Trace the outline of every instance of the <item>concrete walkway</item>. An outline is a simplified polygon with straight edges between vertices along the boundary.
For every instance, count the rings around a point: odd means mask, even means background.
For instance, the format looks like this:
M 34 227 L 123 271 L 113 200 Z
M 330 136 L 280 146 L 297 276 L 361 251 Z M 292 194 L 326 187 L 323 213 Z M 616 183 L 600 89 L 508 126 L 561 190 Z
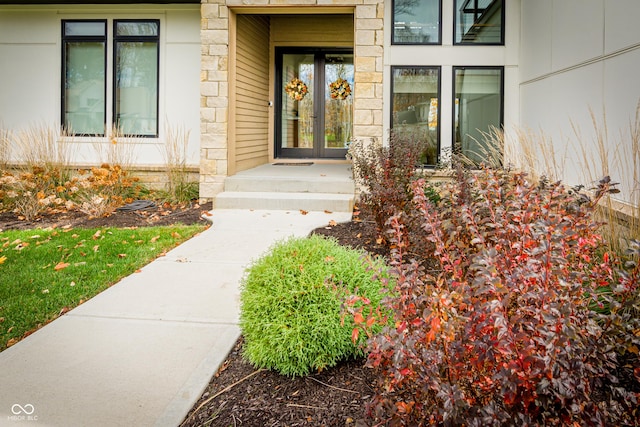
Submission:
M 212 227 L 144 267 L 141 272 L 132 275 L 0 354 L 0 426 L 178 426 L 197 400 L 239 336 L 239 283 L 248 264 L 267 250 L 272 244 L 289 236 L 306 236 L 311 230 L 328 224 L 330 220 L 345 222 L 350 220 L 351 213 L 339 213 L 279 211 L 214 210 L 211 217 Z

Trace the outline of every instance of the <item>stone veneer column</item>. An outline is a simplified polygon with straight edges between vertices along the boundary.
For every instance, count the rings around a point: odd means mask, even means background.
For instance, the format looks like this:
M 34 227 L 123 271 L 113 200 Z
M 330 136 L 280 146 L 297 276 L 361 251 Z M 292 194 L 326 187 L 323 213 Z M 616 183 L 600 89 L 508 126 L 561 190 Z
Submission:
M 364 138 L 368 140 L 380 140 L 383 135 L 383 44 L 384 4 L 383 0 L 364 0 L 362 4 L 357 4 L 355 12 L 355 44 L 354 48 L 355 68 L 354 127 L 353 132 L 354 138 Z
M 228 111 L 229 97 L 228 88 L 229 32 L 228 5 L 293 6 L 307 7 L 315 5 L 322 6 L 355 6 L 355 30 L 354 51 L 355 65 L 354 111 L 353 138 L 364 138 L 368 140 L 380 140 L 383 135 L 382 101 L 383 97 L 383 44 L 384 0 L 201 0 L 201 127 L 200 198 L 210 199 L 222 191 L 227 172 L 228 136 Z M 293 8 L 291 13 L 297 12 Z
M 201 0 L 201 63 L 200 148 L 200 198 L 205 199 L 210 199 L 223 190 L 224 181 L 227 174 L 228 130 L 228 101 L 229 97 L 228 88 L 229 30 L 228 9 L 226 5 L 226 0 Z

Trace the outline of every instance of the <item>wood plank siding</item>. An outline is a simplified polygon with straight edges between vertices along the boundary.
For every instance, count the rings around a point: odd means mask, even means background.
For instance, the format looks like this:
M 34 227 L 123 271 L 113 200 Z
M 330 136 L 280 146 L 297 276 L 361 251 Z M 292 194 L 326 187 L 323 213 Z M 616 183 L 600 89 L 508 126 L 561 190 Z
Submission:
M 272 43 L 277 46 L 311 46 L 334 47 L 353 47 L 354 41 L 354 19 L 353 15 L 299 15 L 295 16 L 285 15 L 273 15 L 271 19 L 271 31 Z
M 242 171 L 268 162 L 269 106 L 269 17 L 265 16 L 245 15 L 237 15 L 237 43 L 235 76 L 236 94 L 235 117 L 235 171 Z

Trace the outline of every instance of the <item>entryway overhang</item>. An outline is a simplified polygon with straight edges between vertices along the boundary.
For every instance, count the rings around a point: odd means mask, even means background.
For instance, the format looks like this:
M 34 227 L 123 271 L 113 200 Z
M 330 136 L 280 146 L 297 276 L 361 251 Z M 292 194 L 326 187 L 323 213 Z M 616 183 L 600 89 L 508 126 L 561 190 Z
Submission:
M 200 193 L 202 198 L 210 198 L 223 191 L 226 178 L 239 172 L 281 160 L 276 154 L 275 144 L 276 115 L 275 110 L 276 92 L 283 91 L 285 76 L 276 85 L 276 47 L 298 47 L 316 49 L 332 48 L 347 49 L 352 53 L 351 98 L 353 105 L 349 139 L 380 139 L 383 134 L 382 99 L 384 2 L 380 0 L 363 3 L 344 4 L 344 0 L 318 0 L 301 4 L 299 0 L 278 0 L 278 4 L 265 5 L 263 1 L 255 0 L 228 0 L 222 6 L 217 0 L 202 0 L 202 38 L 201 175 Z M 330 162 L 347 162 L 343 160 L 304 158 L 297 161 Z M 329 140 L 333 143 L 345 134 L 340 132 L 332 134 Z M 330 77 L 326 85 L 338 80 Z M 325 57 L 325 63 L 337 60 Z
M 317 6 L 229 6 L 229 109 L 228 132 L 228 171 L 229 175 L 283 158 L 281 150 L 276 149 L 278 111 L 280 94 L 275 91 L 282 88 L 277 84 L 276 50 L 281 47 L 318 48 L 354 48 L 354 6 Z M 318 162 L 325 159 L 313 158 Z

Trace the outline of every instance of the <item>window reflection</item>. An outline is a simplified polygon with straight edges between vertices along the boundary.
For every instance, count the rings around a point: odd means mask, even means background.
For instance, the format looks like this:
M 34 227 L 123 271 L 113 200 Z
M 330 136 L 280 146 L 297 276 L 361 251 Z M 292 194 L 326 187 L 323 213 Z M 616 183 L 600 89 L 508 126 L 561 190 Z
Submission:
M 115 27 L 117 36 L 115 40 L 115 94 L 114 111 L 117 126 L 124 134 L 140 136 L 155 136 L 158 132 L 158 52 L 159 44 L 157 26 L 158 22 L 145 22 L 115 21 Z
M 454 104 L 454 133 L 455 139 L 454 148 L 477 165 L 487 158 L 489 148 L 485 142 L 485 135 L 489 134 L 493 128 L 502 129 L 503 103 L 503 67 L 487 68 L 456 67 L 454 71 L 455 97 Z
M 413 138 L 419 138 L 428 142 L 428 146 L 421 158 L 421 162 L 428 165 L 435 165 L 437 161 L 439 132 L 439 85 L 440 67 L 392 67 L 392 126 L 396 134 L 409 134 Z
M 394 0 L 393 5 L 393 15 L 394 29 L 392 35 L 392 44 L 440 44 L 441 0 Z
M 455 37 L 454 42 L 457 44 L 504 44 L 504 15 L 503 0 L 455 0 Z
M 106 106 L 105 100 L 106 36 L 106 21 L 63 21 L 63 101 L 62 124 L 70 133 L 80 135 L 104 135 Z

